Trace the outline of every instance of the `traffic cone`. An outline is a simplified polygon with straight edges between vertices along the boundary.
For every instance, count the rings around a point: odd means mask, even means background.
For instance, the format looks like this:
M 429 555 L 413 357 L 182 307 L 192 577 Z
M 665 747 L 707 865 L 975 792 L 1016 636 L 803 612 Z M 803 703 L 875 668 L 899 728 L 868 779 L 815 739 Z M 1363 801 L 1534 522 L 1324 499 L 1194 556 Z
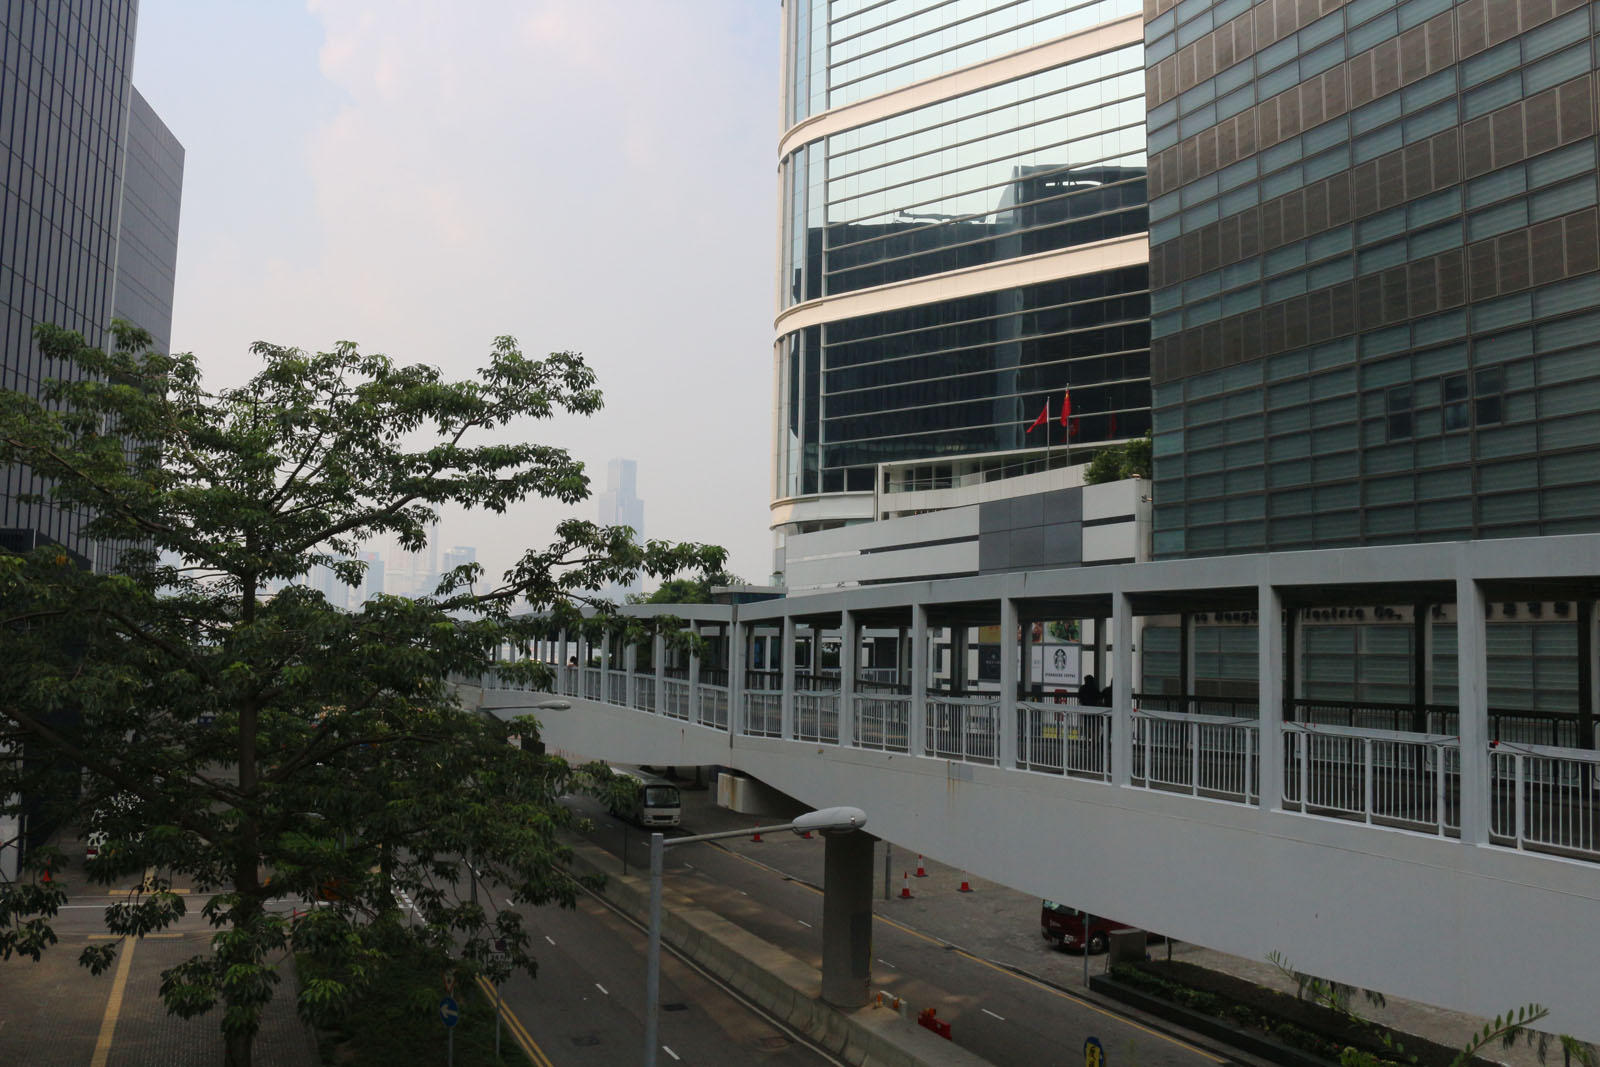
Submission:
M 752 839 L 751 839 L 753 843 L 761 843 L 763 839 L 762 838 L 761 833 L 757 832 L 753 834 Z
M 924 866 L 923 856 L 919 855 L 915 876 L 920 878 L 927 877 L 927 873 Z
M 971 888 L 968 880 L 965 877 L 961 882 L 957 892 L 968 893 L 973 891 Z
M 41 882 L 44 884 L 49 884 L 52 882 L 51 869 L 47 866 L 44 870 L 42 875 Z
M 812 833 L 808 830 L 806 830 L 801 832 L 799 836 L 803 839 L 811 840 L 813 837 Z
M 909 876 L 903 871 L 903 887 L 900 895 L 900 899 L 912 899 L 912 894 L 909 887 Z

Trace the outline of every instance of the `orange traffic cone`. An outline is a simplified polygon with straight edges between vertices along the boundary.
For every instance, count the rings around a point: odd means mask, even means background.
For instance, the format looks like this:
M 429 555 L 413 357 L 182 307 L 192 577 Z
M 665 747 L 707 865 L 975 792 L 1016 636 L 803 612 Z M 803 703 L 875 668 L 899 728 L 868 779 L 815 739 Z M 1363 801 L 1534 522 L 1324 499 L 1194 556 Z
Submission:
M 900 895 L 900 899 L 912 899 L 912 894 L 909 887 L 909 876 L 903 872 L 903 887 Z
M 957 892 L 968 893 L 973 891 L 971 888 L 968 880 L 964 878 L 961 882 Z
M 763 839 L 762 838 L 761 833 L 757 832 L 753 834 L 752 839 L 751 839 L 753 843 L 761 843 Z
M 924 866 L 923 856 L 919 855 L 915 876 L 920 878 L 927 877 L 927 873 Z
M 51 869 L 47 866 L 44 870 L 42 875 L 41 882 L 44 884 L 49 884 L 52 882 Z
M 800 837 L 807 840 L 812 839 L 813 835 L 809 830 L 801 831 Z

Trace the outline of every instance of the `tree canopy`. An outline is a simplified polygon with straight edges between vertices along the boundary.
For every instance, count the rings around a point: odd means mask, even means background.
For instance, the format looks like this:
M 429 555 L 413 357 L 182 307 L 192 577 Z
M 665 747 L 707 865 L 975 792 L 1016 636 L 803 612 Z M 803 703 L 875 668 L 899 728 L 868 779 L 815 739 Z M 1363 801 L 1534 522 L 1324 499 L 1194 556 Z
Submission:
M 448 381 L 432 366 L 404 365 L 344 342 L 318 354 L 259 342 L 260 370 L 240 387 L 208 391 L 194 356 L 151 353 L 145 333 L 118 323 L 114 350 L 98 351 L 67 330 L 39 328 L 44 355 L 82 373 L 47 385 L 42 399 L 0 391 L 0 464 L 24 464 L 43 477 L 52 506 L 83 509 L 91 536 L 122 548 L 114 570 L 94 574 L 57 546 L 0 553 L 0 613 L 9 664 L 0 675 L 0 750 L 23 756 L 0 762 L 0 792 L 10 810 L 103 830 L 108 840 L 86 875 L 97 884 L 140 886 L 106 911 L 110 932 L 137 937 L 173 924 L 187 908 L 171 880 L 188 880 L 215 931 L 209 950 L 164 973 L 161 994 L 170 1011 L 189 1017 L 220 1007 L 228 1063 L 244 1067 L 285 951 L 312 954 L 318 977 L 301 984 L 298 1008 L 307 1019 L 330 1019 L 347 1009 L 388 955 L 421 942 L 470 970 L 495 971 L 488 945 L 504 938 L 514 966 L 532 973 L 537 963 L 515 912 L 490 913 L 467 893 L 468 863 L 526 903 L 572 903 L 576 892 L 559 832 L 574 821 L 556 798 L 588 784 L 604 790 L 607 772 L 507 744 L 508 733 L 537 740 L 534 720 L 505 724 L 459 707 L 446 677 L 495 671 L 513 680 L 544 681 L 548 668 L 534 661 L 497 662 L 496 651 L 578 621 L 595 588 L 684 572 L 720 573 L 725 553 L 714 546 L 633 541 L 629 528 L 561 521 L 550 544 L 529 550 L 495 582 L 473 563 L 443 574 L 435 593 L 410 599 L 377 595 L 349 612 L 295 582 L 320 563 L 350 586 L 361 582 L 360 546 L 377 537 L 419 550 L 443 504 L 496 513 L 530 497 L 575 504 L 589 494 L 584 468 L 563 449 L 515 439 L 556 412 L 592 414 L 603 404 L 593 370 L 574 352 L 529 359 L 510 336 L 494 340 L 485 365 L 471 380 Z M 44 952 L 68 887 L 39 877 L 57 856 L 48 847 L 31 851 L 23 878 L 0 886 L 0 958 Z M 96 972 L 110 965 L 117 946 L 95 943 L 80 958 Z M 672 620 L 631 620 L 630 624 L 683 640 Z M 289 902 L 322 901 L 298 916 Z

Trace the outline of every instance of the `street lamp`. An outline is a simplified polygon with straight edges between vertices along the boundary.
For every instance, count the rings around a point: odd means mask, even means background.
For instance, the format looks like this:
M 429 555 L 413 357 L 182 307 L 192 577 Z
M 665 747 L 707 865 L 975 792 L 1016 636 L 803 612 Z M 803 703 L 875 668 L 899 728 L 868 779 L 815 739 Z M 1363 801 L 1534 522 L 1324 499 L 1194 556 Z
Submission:
M 675 838 L 668 842 L 660 832 L 652 832 L 650 856 L 651 871 L 646 984 L 644 1067 L 656 1067 L 659 985 L 662 885 L 664 852 L 667 847 L 787 830 L 797 833 L 817 832 L 829 837 L 852 832 L 866 825 L 867 816 L 861 809 L 853 807 L 831 807 L 806 813 L 789 823 Z

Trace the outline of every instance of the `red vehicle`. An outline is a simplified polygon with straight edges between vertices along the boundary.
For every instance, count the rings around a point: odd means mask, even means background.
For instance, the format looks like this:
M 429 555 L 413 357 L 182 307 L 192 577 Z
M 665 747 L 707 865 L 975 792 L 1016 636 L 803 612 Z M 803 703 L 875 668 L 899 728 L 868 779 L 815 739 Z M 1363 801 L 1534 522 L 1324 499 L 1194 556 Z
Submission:
M 1041 910 L 1041 931 L 1044 939 L 1059 948 L 1082 951 L 1084 944 L 1084 912 L 1044 899 Z M 1134 928 L 1110 919 L 1094 916 L 1088 928 L 1088 951 L 1094 955 L 1108 950 L 1110 933 Z

